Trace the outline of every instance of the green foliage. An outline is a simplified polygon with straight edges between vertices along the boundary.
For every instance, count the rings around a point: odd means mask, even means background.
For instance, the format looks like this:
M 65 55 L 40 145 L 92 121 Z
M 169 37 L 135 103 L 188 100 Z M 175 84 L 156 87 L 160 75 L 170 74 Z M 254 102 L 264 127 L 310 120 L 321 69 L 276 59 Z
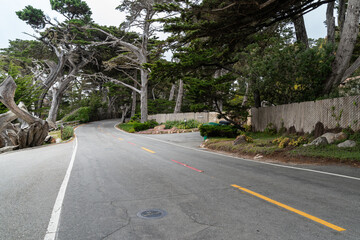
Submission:
M 233 126 L 217 125 L 219 126 L 213 125 L 204 125 L 204 124 L 199 127 L 200 133 L 201 136 L 214 137 L 220 137 L 233 138 L 237 136 L 238 130 L 238 129 Z
M 68 19 L 70 20 L 76 18 L 80 19 L 89 20 L 92 13 L 89 7 L 85 1 L 77 0 L 50 0 L 51 8 L 56 11 L 60 13 Z
M 129 132 L 136 132 L 143 131 L 148 129 L 153 128 L 159 124 L 154 120 L 151 120 L 144 123 L 142 123 L 134 121 L 130 121 L 129 123 L 119 124 L 118 127 L 123 130 Z
M 278 145 L 279 148 L 284 148 L 288 146 L 291 146 L 296 147 L 300 146 L 309 142 L 309 139 L 305 136 L 293 137 L 295 136 L 284 136 L 277 138 L 271 141 L 274 144 Z
M 174 111 L 175 103 L 175 101 L 169 101 L 165 99 L 158 99 L 152 100 L 154 99 L 149 99 L 148 102 L 148 113 L 151 114 L 171 113 Z
M 275 135 L 277 133 L 277 129 L 276 128 L 273 124 L 274 123 L 269 123 L 264 130 L 265 133 L 268 134 Z
M 61 139 L 63 140 L 67 140 L 71 138 L 71 136 L 72 138 L 74 134 L 74 130 L 73 127 L 69 126 L 65 126 L 62 130 L 61 135 Z
M 44 28 L 46 24 L 45 20 L 45 16 L 44 12 L 40 9 L 37 9 L 29 5 L 22 10 L 16 12 L 17 16 L 22 20 L 24 21 L 32 27 L 36 29 L 40 29 Z
M 201 124 L 201 123 L 193 119 L 190 119 L 185 122 L 184 120 L 180 121 L 167 121 L 165 124 L 165 129 L 170 129 L 174 127 L 178 128 L 179 129 L 187 129 L 198 128 Z
M 123 124 L 119 124 L 117 127 L 121 129 L 130 133 L 134 133 L 135 131 L 133 124 L 134 123 L 125 123 Z
M 80 108 L 72 114 L 67 116 L 63 119 L 64 122 L 75 121 L 80 121 L 81 123 L 85 123 L 90 121 L 91 108 L 89 107 L 82 107 Z

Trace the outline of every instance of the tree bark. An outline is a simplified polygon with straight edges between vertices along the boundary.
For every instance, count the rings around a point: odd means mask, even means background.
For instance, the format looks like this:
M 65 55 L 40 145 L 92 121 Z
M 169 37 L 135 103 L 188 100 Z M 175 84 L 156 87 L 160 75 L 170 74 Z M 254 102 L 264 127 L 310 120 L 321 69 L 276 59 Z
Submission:
M 136 110 L 137 97 L 136 92 L 134 89 L 132 92 L 132 97 L 131 112 L 131 117 L 135 116 Z M 134 79 L 137 80 L 137 70 L 134 70 Z M 137 86 L 137 84 L 135 80 L 134 82 L 134 85 L 133 85 L 135 89 Z
M 335 25 L 334 8 L 335 2 L 329 2 L 327 6 L 326 18 L 327 32 L 327 38 L 329 43 L 335 44 Z
M 38 146 L 42 144 L 49 131 L 49 127 L 47 122 L 33 116 L 27 111 L 25 105 L 21 104 L 17 106 L 14 100 L 16 85 L 12 77 L 7 77 L 4 82 L 0 83 L 0 101 L 14 114 L 19 118 L 23 120 L 28 124 L 26 128 L 23 128 L 12 126 L 14 128 L 7 132 L 6 137 L 11 141 L 7 141 L 7 144 L 18 144 L 20 148 Z M 7 120 L 11 120 L 14 116 L 11 114 L 5 114 L 0 121 L 7 119 Z M 4 139 L 2 138 L 1 142 L 3 143 Z M 2 132 L 1 135 L 5 135 Z
M 309 45 L 307 33 L 306 29 L 303 15 L 299 16 L 298 16 L 293 19 L 294 27 L 295 27 L 296 37 L 297 41 L 303 43 L 307 49 L 308 47 L 309 49 Z
M 341 83 L 342 83 L 354 73 L 360 66 L 360 57 L 358 57 L 354 63 L 346 70 L 342 78 Z
M 172 84 L 170 92 L 169 99 L 167 100 L 172 101 L 173 101 L 175 93 L 175 86 L 176 88 L 175 84 Z
M 258 108 L 261 107 L 261 101 L 260 94 L 259 90 L 255 89 L 253 93 L 254 97 L 254 107 Z
M 359 0 L 348 0 L 348 6 L 346 16 L 340 41 L 338 48 L 336 52 L 336 56 L 334 61 L 332 65 L 332 72 L 325 84 L 325 87 L 323 93 L 328 95 L 333 89 L 333 88 L 338 86 L 343 78 L 345 72 L 349 66 L 352 55 L 356 42 L 359 31 L 360 2 Z
M 148 117 L 148 89 L 147 91 L 148 83 L 148 74 L 146 70 L 145 69 L 141 69 L 141 83 L 140 98 L 141 106 L 140 104 L 141 118 L 141 122 L 143 123 L 147 121 Z
M 345 22 L 346 6 L 346 0 L 339 0 L 338 9 L 338 24 L 340 32 L 340 36 L 342 33 L 343 27 Z
M 43 82 L 39 83 L 39 84 L 41 91 L 37 104 L 37 109 L 41 109 L 43 104 L 43 102 L 49 90 L 54 84 L 56 82 L 59 75 L 63 70 L 66 62 L 67 60 L 67 56 L 65 53 L 61 52 L 62 53 L 56 52 L 56 54 L 58 58 L 58 63 L 55 63 L 51 61 L 47 61 L 46 63 L 50 69 L 50 73 L 45 82 Z
M 179 81 L 179 87 L 177 97 L 176 104 L 174 109 L 174 113 L 180 113 L 181 111 L 182 102 L 183 98 L 184 91 L 183 87 L 184 83 L 183 85 L 183 81 L 181 78 Z

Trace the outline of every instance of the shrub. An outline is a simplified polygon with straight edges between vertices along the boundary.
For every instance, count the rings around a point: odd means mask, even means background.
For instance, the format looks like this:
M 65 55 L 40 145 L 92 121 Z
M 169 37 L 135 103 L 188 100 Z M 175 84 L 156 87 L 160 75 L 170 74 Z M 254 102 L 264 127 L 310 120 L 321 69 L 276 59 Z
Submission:
M 154 120 L 151 120 L 144 123 L 136 122 L 131 122 L 123 124 L 119 124 L 118 127 L 123 130 L 133 133 L 134 132 L 143 131 L 148 129 L 153 128 L 159 124 Z
M 277 132 L 277 130 L 275 126 L 271 123 L 269 123 L 264 130 L 265 133 L 275 135 Z
M 306 144 L 308 143 L 308 139 L 304 136 L 301 136 L 296 139 L 291 140 L 289 144 L 290 146 L 294 146 L 296 147 L 301 145 Z
M 234 126 L 218 125 L 220 126 L 212 125 L 201 125 L 199 128 L 201 136 L 214 137 L 222 137 L 233 138 L 237 136 L 238 130 Z
M 71 136 L 72 138 L 74 134 L 74 130 L 73 127 L 69 126 L 67 126 L 63 128 L 61 132 L 61 139 L 63 140 L 67 140 L 71 138 Z
M 201 124 L 201 123 L 193 119 L 189 119 L 185 124 L 185 121 L 167 121 L 165 124 L 165 129 L 170 129 L 174 127 L 178 128 L 179 129 L 185 129 L 198 128 Z

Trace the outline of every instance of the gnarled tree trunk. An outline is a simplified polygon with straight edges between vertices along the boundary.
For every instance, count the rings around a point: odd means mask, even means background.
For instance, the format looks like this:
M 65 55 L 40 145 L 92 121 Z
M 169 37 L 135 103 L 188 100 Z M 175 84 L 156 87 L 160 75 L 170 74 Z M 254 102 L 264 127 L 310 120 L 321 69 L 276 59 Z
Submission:
M 20 104 L 17 106 L 14 100 L 16 86 L 15 82 L 12 77 L 8 76 L 0 85 L 0 101 L 11 111 L 0 115 L 0 147 L 15 146 L 21 148 L 37 146 L 41 145 L 48 134 L 49 127 L 47 122 L 31 115 L 26 109 L 25 104 Z M 26 122 L 26 125 L 20 126 L 19 124 L 15 125 L 10 122 L 18 118 Z

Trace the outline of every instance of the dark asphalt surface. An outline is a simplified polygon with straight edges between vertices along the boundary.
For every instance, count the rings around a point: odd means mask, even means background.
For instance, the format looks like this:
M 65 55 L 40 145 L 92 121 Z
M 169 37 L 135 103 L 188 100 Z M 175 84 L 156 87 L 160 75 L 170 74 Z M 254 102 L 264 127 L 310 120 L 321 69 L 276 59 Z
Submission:
M 360 239 L 360 176 L 359 169 L 345 167 L 325 166 L 304 167 L 311 169 L 326 170 L 339 174 L 346 174 L 357 179 L 352 179 L 240 159 L 211 153 L 197 148 L 202 139 L 197 133 L 169 135 L 141 135 L 125 133 L 114 129 L 115 119 L 83 125 L 77 129 L 78 147 L 74 164 L 64 199 L 57 239 L 227 239 Z M 0 239 L 39 239 L 45 234 L 54 201 L 72 153 L 73 143 L 15 153 L 0 155 L 0 173 L 5 175 L 0 180 L 0 235 Z M 339 232 L 317 222 L 233 187 L 233 183 L 347 230 Z M 165 217 L 158 219 L 145 219 L 138 217 L 138 213 L 147 209 L 162 209 L 168 213 Z M 40 160 L 42 150 L 59 157 Z M 39 151 L 39 157 L 29 158 L 35 151 Z M 35 181 L 40 173 L 48 177 Z M 17 204 L 12 205 L 10 200 L 19 197 Z M 23 181 L 34 181 L 31 188 Z M 30 192 L 31 197 L 22 196 L 24 192 Z M 17 209 L 18 215 L 12 216 L 13 209 Z M 194 169 L 179 164 L 186 164 Z M 27 234 L 22 238 L 21 233 Z

